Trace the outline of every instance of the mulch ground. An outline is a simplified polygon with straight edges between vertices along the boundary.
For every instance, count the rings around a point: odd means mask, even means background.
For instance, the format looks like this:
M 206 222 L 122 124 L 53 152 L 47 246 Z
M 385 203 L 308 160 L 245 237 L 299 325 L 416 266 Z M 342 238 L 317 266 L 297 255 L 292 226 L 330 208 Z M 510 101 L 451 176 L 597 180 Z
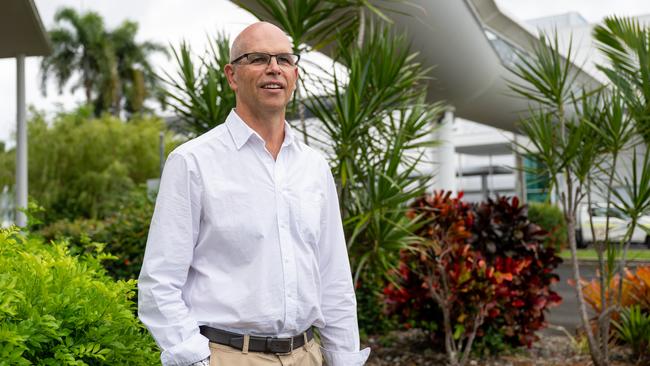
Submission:
M 369 337 L 364 346 L 372 347 L 371 355 L 366 365 L 371 366 L 407 366 L 432 365 L 441 366 L 447 364 L 446 355 L 427 347 L 427 337 L 423 332 L 416 330 L 392 332 L 388 337 Z M 539 334 L 540 340 L 529 349 L 523 349 L 511 354 L 489 359 L 473 359 L 469 362 L 471 366 L 586 366 L 593 365 L 588 354 L 578 348 L 568 336 Z M 611 366 L 634 366 L 629 349 L 625 347 L 614 347 L 611 351 Z

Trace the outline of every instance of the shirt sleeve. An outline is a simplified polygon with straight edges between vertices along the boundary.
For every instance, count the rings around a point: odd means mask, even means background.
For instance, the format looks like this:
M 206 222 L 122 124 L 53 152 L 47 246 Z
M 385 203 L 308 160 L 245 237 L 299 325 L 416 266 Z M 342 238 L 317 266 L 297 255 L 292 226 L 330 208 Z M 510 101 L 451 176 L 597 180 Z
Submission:
M 188 308 L 182 297 L 182 288 L 186 281 L 199 231 L 201 208 L 201 183 L 197 173 L 185 157 L 173 152 L 168 158 L 165 164 L 147 241 L 143 264 L 138 281 L 138 316 L 152 334 L 162 351 L 161 360 L 163 365 L 185 366 L 204 359 L 210 355 L 209 340 L 200 334 L 197 321 L 190 316 Z
M 325 321 L 325 327 L 320 330 L 323 356 L 328 366 L 353 366 L 364 365 L 370 353 L 369 347 L 360 352 L 360 346 L 356 302 L 349 261 L 342 224 L 336 187 L 330 171 L 327 167 L 327 187 L 325 195 L 325 213 L 321 222 L 320 255 L 319 262 L 322 288 L 321 301 L 321 307 Z

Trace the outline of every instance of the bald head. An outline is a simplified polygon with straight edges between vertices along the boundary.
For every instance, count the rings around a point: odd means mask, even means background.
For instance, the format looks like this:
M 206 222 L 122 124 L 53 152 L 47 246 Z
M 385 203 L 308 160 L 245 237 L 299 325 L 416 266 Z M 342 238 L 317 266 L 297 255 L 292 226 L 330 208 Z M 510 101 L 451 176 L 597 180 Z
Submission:
M 291 52 L 292 48 L 291 43 L 286 35 L 279 27 L 267 22 L 257 22 L 245 28 L 235 39 L 230 50 L 230 60 L 233 60 L 245 53 L 252 52 L 268 52 L 268 49 L 285 48 L 284 52 Z

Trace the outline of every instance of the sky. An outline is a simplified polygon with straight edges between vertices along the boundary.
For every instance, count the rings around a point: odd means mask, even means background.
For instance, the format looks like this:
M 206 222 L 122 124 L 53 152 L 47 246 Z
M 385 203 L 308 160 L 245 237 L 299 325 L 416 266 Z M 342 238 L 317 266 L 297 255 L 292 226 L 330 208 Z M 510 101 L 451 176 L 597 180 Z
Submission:
M 177 45 L 182 40 L 188 41 L 195 51 L 202 51 L 207 45 L 207 36 L 222 30 L 233 36 L 255 20 L 253 16 L 226 0 L 39 0 L 34 0 L 39 12 L 43 23 L 46 28 L 52 27 L 54 14 L 58 8 L 65 6 L 72 7 L 80 11 L 96 11 L 104 17 L 108 29 L 114 28 L 126 19 L 137 21 L 140 25 L 138 41 L 150 40 L 167 45 Z M 639 15 L 650 14 L 650 0 L 496 0 L 497 5 L 507 14 L 520 21 L 574 11 L 579 12 L 588 22 L 597 23 L 605 16 L 613 14 L 622 15 Z M 26 60 L 26 94 L 27 104 L 52 114 L 61 109 L 68 110 L 74 107 L 84 99 L 81 90 L 74 95 L 65 90 L 63 95 L 59 95 L 56 89 L 50 84 L 46 97 L 41 93 L 39 68 L 40 58 L 32 57 Z M 8 147 L 14 145 L 16 117 L 16 59 L 0 59 L 0 141 L 5 141 Z M 162 56 L 156 56 L 153 61 L 160 71 L 173 71 L 173 63 Z

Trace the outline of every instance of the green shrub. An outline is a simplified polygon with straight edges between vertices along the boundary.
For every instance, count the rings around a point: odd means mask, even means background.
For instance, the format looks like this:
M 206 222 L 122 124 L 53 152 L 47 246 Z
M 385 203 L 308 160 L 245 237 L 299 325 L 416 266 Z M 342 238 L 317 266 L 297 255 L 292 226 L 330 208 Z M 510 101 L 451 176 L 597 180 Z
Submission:
M 49 223 L 66 218 L 72 220 L 78 217 L 103 218 L 112 213 L 130 190 L 149 179 L 158 177 L 160 164 L 159 151 L 159 134 L 166 129 L 163 121 L 153 117 L 138 117 L 126 122 L 108 115 L 98 119 L 92 118 L 89 110 L 81 109 L 75 112 L 58 114 L 52 121 L 46 121 L 45 116 L 35 112 L 28 124 L 29 134 L 29 182 L 30 196 L 45 209 L 44 222 Z M 0 159 L 1 168 L 6 170 L 0 176 L 0 187 L 14 184 L 14 149 L 0 154 L 5 156 Z M 169 133 L 165 138 L 167 153 L 178 143 Z
M 636 305 L 623 309 L 620 321 L 614 321 L 613 324 L 616 329 L 618 338 L 631 346 L 635 358 L 637 358 L 637 364 L 642 365 L 646 365 L 650 360 L 650 314 L 644 314 L 640 306 Z
M 146 187 L 142 186 L 137 189 L 131 191 L 117 208 L 115 213 L 103 220 L 87 219 L 79 218 L 71 221 L 67 219 L 57 221 L 41 229 L 38 233 L 48 240 L 68 240 L 72 253 L 88 253 L 94 250 L 96 242 L 105 243 L 105 251 L 116 257 L 112 261 L 105 261 L 104 266 L 110 275 L 117 279 L 134 279 L 138 276 L 142 263 L 150 222 L 154 207 L 154 199 L 147 194 Z
M 67 240 L 71 254 L 75 255 L 94 251 L 94 248 L 89 247 L 86 249 L 85 243 L 91 240 L 100 232 L 104 230 L 105 222 L 101 220 L 81 218 L 78 218 L 73 220 L 63 219 L 50 224 L 37 231 L 36 234 L 41 235 L 47 241 L 53 240 L 58 241 Z
M 383 294 L 383 290 L 386 285 L 386 281 L 385 276 L 378 275 L 368 271 L 365 275 L 363 280 L 358 280 L 355 289 L 357 304 L 357 311 L 359 328 L 362 339 L 366 339 L 369 335 L 386 334 L 390 331 L 396 329 L 397 325 L 396 318 L 388 315 Z
M 99 262 L 107 257 L 99 249 L 96 255 L 71 256 L 65 243 L 44 244 L 41 239 L 27 237 L 14 229 L 0 230 L 0 340 L 0 365 L 153 365 L 158 363 L 158 352 L 154 342 L 134 314 L 135 304 L 132 300 L 135 288 L 135 281 L 112 281 L 105 273 Z
M 554 246 L 558 252 L 566 248 L 568 242 L 567 229 L 563 214 L 560 208 L 555 205 L 546 203 L 530 202 L 528 205 L 528 218 L 532 224 L 533 223 L 539 226 L 543 229 L 548 232 L 548 236 L 544 243 L 545 246 Z

